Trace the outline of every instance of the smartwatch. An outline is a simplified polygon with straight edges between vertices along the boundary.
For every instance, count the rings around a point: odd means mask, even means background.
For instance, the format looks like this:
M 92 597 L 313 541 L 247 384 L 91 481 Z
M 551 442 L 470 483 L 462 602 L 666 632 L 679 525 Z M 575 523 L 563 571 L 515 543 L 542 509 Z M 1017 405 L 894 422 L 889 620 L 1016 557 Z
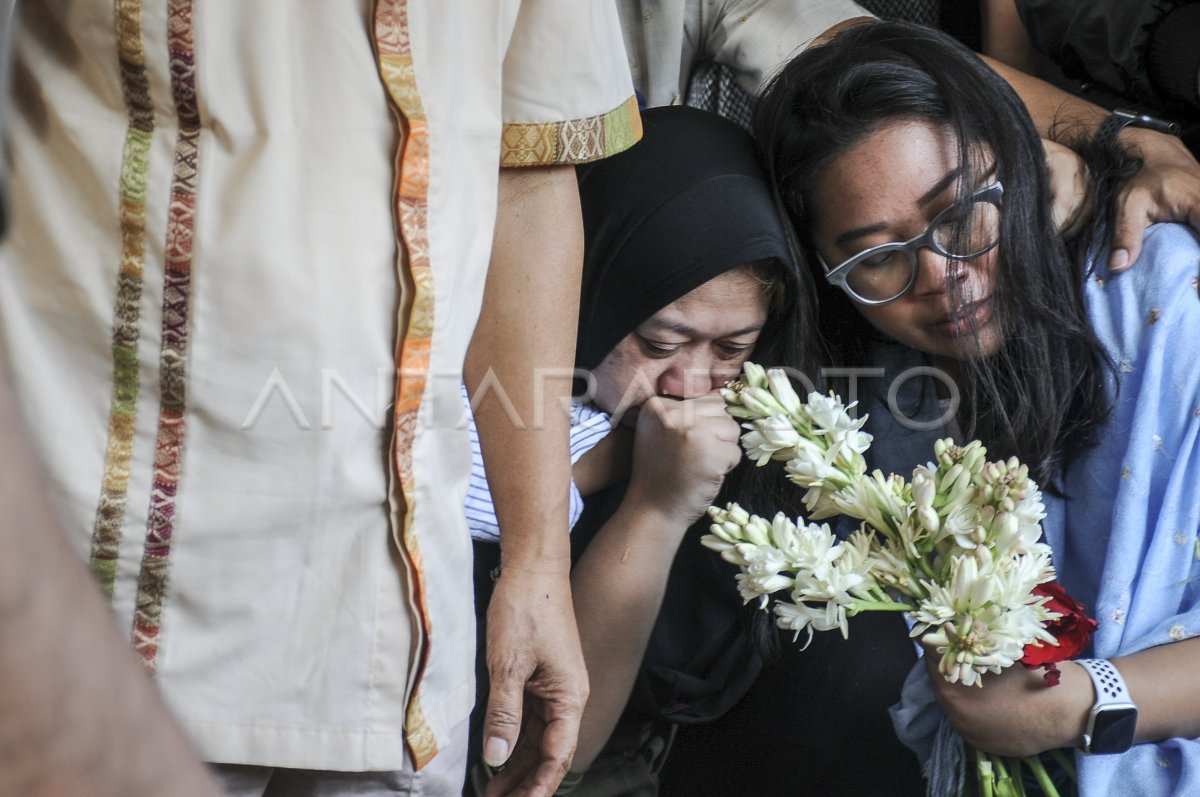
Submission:
M 1137 707 L 1132 701 L 1123 679 L 1116 667 L 1109 660 L 1083 659 L 1075 661 L 1089 674 L 1094 686 L 1096 697 L 1095 702 L 1089 713 L 1081 748 L 1085 754 L 1110 754 L 1123 753 L 1132 746 L 1138 715 Z
M 1153 130 L 1167 134 L 1179 136 L 1180 127 L 1177 123 L 1159 118 L 1134 110 L 1119 108 L 1112 111 L 1110 115 L 1098 128 L 1094 138 L 1095 142 L 1105 147 L 1110 147 L 1115 143 L 1121 131 L 1128 126 L 1134 126 Z

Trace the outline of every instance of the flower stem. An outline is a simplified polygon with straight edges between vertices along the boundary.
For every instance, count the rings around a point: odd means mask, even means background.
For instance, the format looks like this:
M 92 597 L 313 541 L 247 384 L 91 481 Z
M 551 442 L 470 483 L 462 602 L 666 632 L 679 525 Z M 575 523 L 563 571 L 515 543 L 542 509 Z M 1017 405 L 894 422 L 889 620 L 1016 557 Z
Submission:
M 1072 782 L 1077 782 L 1077 775 L 1073 755 L 1067 755 L 1060 749 L 1053 749 L 1049 751 L 1056 762 L 1068 775 Z
M 979 790 L 981 797 L 994 797 L 994 793 L 995 777 L 991 757 L 987 754 L 980 750 L 976 749 L 975 752 Z
M 1051 779 L 1045 767 L 1038 756 L 1030 756 L 1022 760 L 1031 769 L 1041 789 L 1047 797 L 1060 797 L 1059 793 Z
M 997 779 L 996 794 L 1000 797 L 1016 797 L 1019 793 L 1014 785 L 1015 782 L 1003 758 L 998 756 L 992 757 L 993 766 L 997 773 Z
M 847 612 L 849 616 L 855 616 L 860 613 L 866 611 L 894 611 L 898 612 L 909 611 L 913 611 L 914 607 L 907 604 L 891 601 L 873 601 L 857 599 L 850 606 Z

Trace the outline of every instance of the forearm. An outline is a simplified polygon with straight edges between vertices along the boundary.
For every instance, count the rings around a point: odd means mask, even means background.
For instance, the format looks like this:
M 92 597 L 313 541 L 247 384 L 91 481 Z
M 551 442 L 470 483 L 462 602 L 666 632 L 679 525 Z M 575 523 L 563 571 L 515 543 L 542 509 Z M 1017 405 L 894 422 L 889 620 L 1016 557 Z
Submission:
M 1009 667 L 999 674 L 987 676 L 982 689 L 947 683 L 936 670 L 935 657 L 925 657 L 939 704 L 964 739 L 975 748 L 1000 755 L 1029 756 L 1051 749 L 1077 747 L 1082 743 L 1089 714 L 1096 697 L 1092 681 L 1084 668 L 1072 660 L 1059 663 L 1061 677 L 1057 685 L 1048 689 L 1041 673 L 1018 666 Z M 1139 711 L 1134 743 L 1200 737 L 1200 691 L 1195 686 L 1200 667 L 1200 638 L 1192 638 L 1113 659 Z
M 1068 130 L 1079 129 L 1086 135 L 1093 134 L 1110 113 L 1107 109 L 1062 90 L 1049 83 L 986 55 L 979 56 L 1011 85 L 1026 106 L 1040 134 L 1045 138 L 1052 138 L 1057 126 L 1062 125 Z M 1195 162 L 1178 137 L 1140 128 L 1128 127 L 1122 132 L 1120 139 L 1123 143 L 1131 144 L 1142 153 Z
M 669 573 L 684 528 L 652 512 L 642 511 L 627 500 L 587 547 L 572 575 L 572 589 L 577 620 L 592 691 L 584 715 L 573 770 L 584 771 L 590 766 L 611 735 L 627 703 L 642 662 L 646 645 L 660 608 Z
M 1140 742 L 1156 741 L 1175 737 L 1196 738 L 1200 736 L 1200 638 L 1193 638 L 1148 649 L 1139 653 L 1114 659 L 1115 666 L 1120 670 L 1139 712 L 1135 741 Z
M 1048 138 L 1057 124 L 1082 125 L 1085 130 L 1094 131 L 1109 113 L 1103 108 L 1060 89 L 1049 83 L 986 55 L 979 55 L 985 62 L 1009 83 L 1024 103 L 1041 135 Z
M 1193 638 L 1113 659 L 1139 711 L 1134 743 L 1151 742 L 1177 737 L 1188 738 L 1200 737 L 1200 690 L 1196 687 L 1200 674 L 1200 638 Z M 1087 673 L 1078 664 L 1061 664 L 1063 677 L 1059 686 L 1044 693 L 1048 697 L 1058 697 L 1058 705 L 1046 714 L 1058 718 L 1057 739 L 1051 739 L 1044 747 L 1071 747 L 1080 745 L 1086 728 L 1087 718 L 1095 699 L 1095 690 Z
M 118 637 L 101 596 L 77 555 L 70 549 L 54 521 L 32 454 L 21 436 L 17 415 L 0 375 L 0 460 L 10 465 L 0 484 L 0 504 L 4 509 L 0 533 L 0 645 L 0 794 L 41 795 L 83 794 L 120 797 L 161 795 L 214 796 L 218 793 L 126 645 Z
M 1112 236 L 1114 245 L 1111 265 L 1118 271 L 1133 263 L 1140 251 L 1143 229 L 1154 221 L 1179 221 L 1200 228 L 1200 165 L 1177 136 L 1130 125 L 1119 133 L 1119 143 L 1143 159 L 1144 167 L 1126 186 L 1114 207 L 1116 218 Z M 1011 84 L 1026 105 L 1043 138 L 1054 138 L 1057 133 L 1065 134 L 1066 143 L 1074 145 L 1095 135 L 1100 125 L 1110 115 L 1108 110 L 1062 91 L 1052 85 L 984 56 L 980 56 Z
M 551 569 L 565 576 L 570 567 L 566 528 L 570 471 L 567 416 L 563 406 L 569 397 L 570 381 L 564 374 L 573 364 L 582 251 L 582 228 L 573 166 L 501 170 L 498 214 L 492 254 L 481 313 L 467 358 L 464 378 L 473 397 L 491 371 L 489 382 L 507 397 L 512 413 L 494 389 L 481 396 L 474 413 L 501 534 L 503 564 L 506 569 Z M 560 374 L 544 378 L 552 370 Z

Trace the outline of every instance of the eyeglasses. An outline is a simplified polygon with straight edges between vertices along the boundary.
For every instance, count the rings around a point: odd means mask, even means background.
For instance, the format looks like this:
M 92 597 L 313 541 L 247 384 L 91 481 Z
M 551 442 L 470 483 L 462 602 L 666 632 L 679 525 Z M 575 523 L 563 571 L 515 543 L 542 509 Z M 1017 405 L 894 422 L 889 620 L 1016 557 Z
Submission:
M 818 259 L 825 270 L 828 282 L 844 291 L 857 302 L 869 305 L 881 305 L 901 297 L 914 286 L 918 272 L 918 251 L 926 247 L 940 255 L 955 260 L 968 260 L 985 254 L 998 244 L 1000 233 L 1000 202 L 1003 195 L 1003 185 L 997 181 L 980 189 L 963 202 L 954 204 L 938 214 L 924 232 L 906 242 L 891 242 L 866 249 L 831 269 L 818 253 Z

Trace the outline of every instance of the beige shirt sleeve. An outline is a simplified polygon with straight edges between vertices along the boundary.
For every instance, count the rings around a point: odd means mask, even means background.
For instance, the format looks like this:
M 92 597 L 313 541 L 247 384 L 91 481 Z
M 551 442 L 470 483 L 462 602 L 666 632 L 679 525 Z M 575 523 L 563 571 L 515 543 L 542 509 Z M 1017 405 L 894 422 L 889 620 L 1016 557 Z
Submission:
M 741 86 L 753 95 L 757 95 L 764 82 L 774 75 L 780 66 L 835 24 L 857 17 L 870 17 L 874 15 L 849 0 L 724 0 L 715 4 L 705 3 L 705 52 L 707 57 L 734 70 Z
M 508 166 L 583 163 L 623 151 L 640 138 L 641 127 L 617 17 L 607 0 L 527 0 L 521 6 L 504 60 L 502 117 L 504 126 L 500 164 Z

